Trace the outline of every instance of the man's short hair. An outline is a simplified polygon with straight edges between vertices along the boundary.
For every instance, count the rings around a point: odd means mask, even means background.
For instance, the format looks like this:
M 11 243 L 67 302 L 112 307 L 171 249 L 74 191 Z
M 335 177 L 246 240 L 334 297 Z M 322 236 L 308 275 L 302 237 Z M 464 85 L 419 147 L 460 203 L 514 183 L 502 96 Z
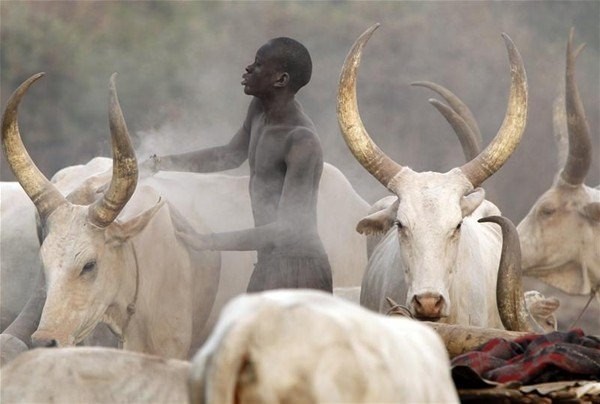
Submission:
M 295 92 L 307 84 L 310 80 L 312 72 L 312 61 L 309 53 L 305 46 L 293 39 L 286 37 L 279 37 L 270 40 L 271 45 L 273 46 L 275 57 L 281 64 L 281 68 L 290 75 L 290 88 Z

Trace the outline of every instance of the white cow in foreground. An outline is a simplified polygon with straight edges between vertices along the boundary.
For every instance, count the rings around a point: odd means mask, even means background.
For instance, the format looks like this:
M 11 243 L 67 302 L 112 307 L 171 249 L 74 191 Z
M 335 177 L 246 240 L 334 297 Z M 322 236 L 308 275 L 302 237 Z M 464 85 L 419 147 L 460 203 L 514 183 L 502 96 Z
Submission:
M 277 290 L 237 297 L 225 307 L 210 338 L 194 358 L 190 385 L 192 403 L 216 403 L 253 402 L 268 403 L 291 402 L 457 402 L 458 398 L 450 374 L 448 355 L 440 337 L 427 325 L 408 319 L 381 315 L 323 292 L 308 290 Z
M 519 143 L 525 127 L 527 108 L 527 81 L 521 57 L 509 37 L 503 35 L 507 47 L 511 69 L 511 89 L 505 119 L 495 138 L 482 152 L 465 164 L 446 173 L 426 172 L 419 173 L 397 163 L 384 154 L 371 139 L 360 119 L 356 95 L 356 77 L 363 47 L 377 26 L 368 30 L 357 40 L 347 56 L 341 75 L 338 93 L 338 118 L 342 134 L 353 155 L 368 171 L 395 195 L 394 204 L 359 221 L 357 230 L 362 233 L 379 233 L 387 234 L 373 251 L 362 283 L 361 304 L 377 311 L 388 310 L 387 297 L 405 303 L 415 317 L 420 319 L 493 328 L 503 328 L 496 301 L 496 287 L 502 241 L 500 229 L 496 225 L 477 221 L 483 217 L 500 215 L 499 209 L 485 198 L 485 191 L 478 187 L 505 163 Z M 514 307 L 513 318 L 520 319 L 510 327 L 527 327 L 523 303 Z M 404 282 L 406 287 L 406 296 L 397 296 L 397 285 Z M 513 301 L 522 303 L 522 293 Z
M 566 126 L 568 133 L 568 151 L 562 168 L 557 175 L 551 188 L 541 195 L 518 226 L 521 243 L 524 274 L 538 279 L 570 294 L 589 294 L 595 292 L 597 302 L 600 303 L 600 189 L 583 184 L 591 164 L 592 154 L 590 131 L 575 79 L 575 59 L 583 47 L 573 50 L 573 30 L 571 30 L 567 46 L 566 59 L 565 96 L 566 106 L 555 105 L 554 117 L 555 133 L 559 142 L 559 152 L 563 152 L 560 145 Z

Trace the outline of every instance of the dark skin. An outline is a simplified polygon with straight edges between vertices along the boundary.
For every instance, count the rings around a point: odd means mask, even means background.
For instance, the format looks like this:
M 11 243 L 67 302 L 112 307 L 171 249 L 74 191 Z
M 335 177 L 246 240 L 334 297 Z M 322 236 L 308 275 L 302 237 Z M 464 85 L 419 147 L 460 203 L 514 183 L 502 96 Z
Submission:
M 289 256 L 317 256 L 325 254 L 323 246 L 317 232 L 317 219 L 316 206 L 319 182 L 323 167 L 323 157 L 321 145 L 314 125 L 295 98 L 296 92 L 290 84 L 290 76 L 277 61 L 276 47 L 269 41 L 257 51 L 254 63 L 246 67 L 242 83 L 246 94 L 253 96 L 243 125 L 226 145 L 157 158 L 160 170 L 198 171 L 202 173 L 226 170 L 238 167 L 248 159 L 250 170 L 249 190 L 255 224 L 254 228 L 231 232 L 202 235 L 185 233 L 179 235 L 196 248 L 203 250 L 257 250 L 259 255 L 266 253 L 278 253 Z

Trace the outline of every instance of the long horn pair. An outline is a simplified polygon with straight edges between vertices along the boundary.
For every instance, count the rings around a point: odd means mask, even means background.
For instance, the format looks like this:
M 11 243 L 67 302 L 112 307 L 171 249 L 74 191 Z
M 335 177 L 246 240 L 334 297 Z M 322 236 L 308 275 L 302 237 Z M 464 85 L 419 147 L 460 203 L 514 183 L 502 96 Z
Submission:
M 377 147 L 368 134 L 360 118 L 356 94 L 356 77 L 361 58 L 363 48 L 379 24 L 375 24 L 364 32 L 356 41 L 345 59 L 340 78 L 337 100 L 337 109 L 338 121 L 344 138 L 353 155 L 365 168 L 372 175 L 387 187 L 389 182 L 403 167 L 391 159 Z M 502 34 L 508 51 L 511 70 L 511 87 L 506 114 L 503 122 L 497 134 L 490 144 L 473 159 L 459 167 L 475 188 L 482 183 L 505 163 L 519 143 L 525 128 L 527 111 L 527 83 L 525 71 L 520 54 L 507 34 Z
M 20 85 L 10 97 L 2 117 L 2 145 L 8 162 L 15 176 L 38 210 L 42 223 L 44 223 L 51 213 L 60 206 L 69 203 L 56 187 L 51 183 L 37 167 L 30 157 L 22 141 L 18 125 L 18 108 L 21 101 L 31 84 L 44 75 L 43 72 L 32 76 Z M 109 188 L 102 198 L 90 206 L 88 214 L 92 224 L 102 228 L 107 226 L 115 219 L 134 191 L 137 181 L 137 164 L 134 152 L 116 93 L 115 80 L 116 74 L 112 75 L 110 83 L 109 118 L 113 152 L 113 177 Z
M 591 165 L 591 139 L 589 126 L 586 119 L 585 112 L 579 93 L 575 78 L 575 60 L 586 44 L 582 44 L 575 50 L 573 50 L 573 41 L 574 29 L 571 28 L 567 45 L 566 62 L 565 91 L 565 98 L 567 118 L 568 136 L 568 153 L 565 165 L 560 175 L 563 181 L 572 185 L 579 185 L 583 183 Z

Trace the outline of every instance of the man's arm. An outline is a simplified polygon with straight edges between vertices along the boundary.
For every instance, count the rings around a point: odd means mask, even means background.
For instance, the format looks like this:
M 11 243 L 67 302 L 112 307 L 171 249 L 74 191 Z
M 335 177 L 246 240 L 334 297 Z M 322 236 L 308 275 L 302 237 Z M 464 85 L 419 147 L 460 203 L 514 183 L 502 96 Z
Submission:
M 257 107 L 256 102 L 254 99 L 250 104 L 245 121 L 242 126 L 232 138 L 228 144 L 221 146 L 207 148 L 179 154 L 160 156 L 153 156 L 141 165 L 147 165 L 153 172 L 160 171 L 182 171 L 199 172 L 203 173 L 221 171 L 239 167 L 248 157 L 248 151 L 250 136 L 250 128 L 253 117 L 257 112 Z
M 247 159 L 248 153 L 248 146 L 249 132 L 243 125 L 227 145 L 212 147 L 179 154 L 162 156 L 157 157 L 155 171 L 186 171 L 203 173 L 210 172 L 221 171 L 238 167 Z
M 290 137 L 290 143 L 286 156 L 287 169 L 282 194 L 278 208 L 277 221 L 258 227 L 238 231 L 209 234 L 182 236 L 193 247 L 201 250 L 240 251 L 259 250 L 275 243 L 279 238 L 290 236 L 289 232 L 298 232 L 316 225 L 313 208 L 318 191 L 318 181 L 315 181 L 315 177 L 321 175 L 323 162 L 320 143 L 316 135 L 306 129 L 302 128 L 295 131 Z

